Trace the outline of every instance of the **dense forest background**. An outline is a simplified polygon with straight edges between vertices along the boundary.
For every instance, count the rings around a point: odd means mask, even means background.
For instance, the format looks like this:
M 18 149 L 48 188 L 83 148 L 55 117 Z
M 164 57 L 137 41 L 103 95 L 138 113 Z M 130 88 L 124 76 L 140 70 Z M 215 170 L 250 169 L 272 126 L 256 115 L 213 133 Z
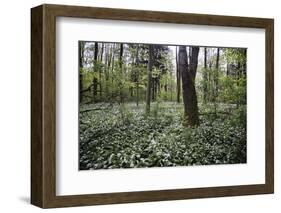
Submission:
M 165 166 L 178 166 L 234 163 L 246 163 L 246 60 L 247 50 L 242 48 L 205 47 L 191 46 L 172 46 L 152 44 L 135 44 L 92 42 L 79 41 L 79 65 L 80 133 L 80 169 L 125 168 Z

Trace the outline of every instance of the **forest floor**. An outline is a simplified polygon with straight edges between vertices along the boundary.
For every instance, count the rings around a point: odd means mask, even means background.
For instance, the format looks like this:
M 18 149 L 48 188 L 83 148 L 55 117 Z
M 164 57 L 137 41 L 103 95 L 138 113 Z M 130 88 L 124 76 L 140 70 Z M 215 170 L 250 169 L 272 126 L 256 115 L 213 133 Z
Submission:
M 125 103 L 121 105 L 105 103 L 82 105 L 80 107 L 80 142 L 79 146 L 80 166 L 80 170 L 97 169 L 122 168 L 158 167 L 171 166 L 207 165 L 216 164 L 223 164 L 246 163 L 246 114 L 245 107 L 236 109 L 233 105 L 221 104 L 209 106 L 199 105 L 200 121 L 200 125 L 195 128 L 188 128 L 183 126 L 183 105 L 173 102 L 156 102 L 151 105 L 150 115 L 145 114 L 145 104 Z

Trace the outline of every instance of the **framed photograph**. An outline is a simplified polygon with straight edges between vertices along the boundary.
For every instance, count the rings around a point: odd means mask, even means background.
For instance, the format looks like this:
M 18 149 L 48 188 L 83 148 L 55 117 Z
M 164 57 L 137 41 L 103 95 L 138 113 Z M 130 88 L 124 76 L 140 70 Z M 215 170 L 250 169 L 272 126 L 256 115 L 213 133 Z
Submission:
M 42 208 L 170 200 L 274 193 L 274 19 L 192 14 L 58 5 L 42 5 L 31 9 L 31 124 L 31 203 Z

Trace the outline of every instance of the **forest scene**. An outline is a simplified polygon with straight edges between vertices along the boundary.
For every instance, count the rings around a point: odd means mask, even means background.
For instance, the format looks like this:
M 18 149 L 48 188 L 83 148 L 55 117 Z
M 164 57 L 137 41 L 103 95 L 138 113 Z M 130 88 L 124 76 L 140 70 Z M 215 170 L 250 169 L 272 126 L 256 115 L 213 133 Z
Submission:
M 247 48 L 212 47 L 172 45 L 79 41 L 78 49 L 79 61 L 79 170 L 89 170 L 123 168 L 139 168 L 204 165 L 233 164 L 247 163 L 247 156 L 246 111 L 247 107 L 246 98 Z

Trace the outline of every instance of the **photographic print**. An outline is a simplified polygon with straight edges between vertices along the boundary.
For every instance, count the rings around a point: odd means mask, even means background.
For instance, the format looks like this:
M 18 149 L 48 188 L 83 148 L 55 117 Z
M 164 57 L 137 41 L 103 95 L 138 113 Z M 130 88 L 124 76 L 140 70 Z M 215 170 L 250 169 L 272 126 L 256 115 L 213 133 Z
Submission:
M 70 207 L 79 206 L 145 202 L 265 194 L 274 194 L 274 19 L 230 16 L 106 8 L 82 6 L 42 4 L 31 9 L 31 194 L 31 204 L 43 208 Z
M 246 125 L 247 105 L 246 101 L 247 69 L 247 48 L 190 46 L 162 44 L 114 43 L 95 41 L 79 41 L 78 49 L 79 63 L 79 170 L 86 170 L 161 167 L 206 165 L 233 164 L 247 163 L 247 136 Z

